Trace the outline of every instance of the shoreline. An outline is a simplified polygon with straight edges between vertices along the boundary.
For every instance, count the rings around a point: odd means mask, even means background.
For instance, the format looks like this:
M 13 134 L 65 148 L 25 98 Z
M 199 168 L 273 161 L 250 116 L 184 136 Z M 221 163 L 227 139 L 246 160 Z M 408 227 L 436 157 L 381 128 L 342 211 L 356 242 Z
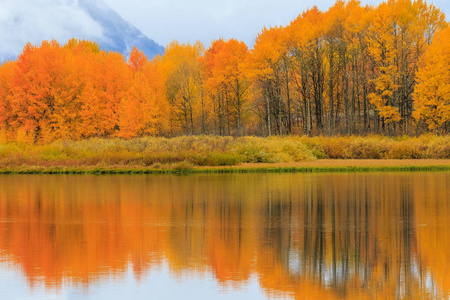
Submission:
M 9 168 L 0 168 L 0 175 L 15 174 L 89 174 L 93 175 L 110 174 L 177 174 L 215 174 L 238 173 L 311 173 L 346 172 L 403 172 L 426 171 L 450 171 L 450 159 L 407 159 L 401 160 L 387 159 L 319 159 L 318 160 L 297 162 L 293 163 L 245 163 L 233 166 L 180 166 L 161 168 L 156 168 L 140 166 L 124 166 L 120 165 L 104 166 L 86 166 L 72 167 L 54 166 L 50 167 L 36 166 L 21 166 Z

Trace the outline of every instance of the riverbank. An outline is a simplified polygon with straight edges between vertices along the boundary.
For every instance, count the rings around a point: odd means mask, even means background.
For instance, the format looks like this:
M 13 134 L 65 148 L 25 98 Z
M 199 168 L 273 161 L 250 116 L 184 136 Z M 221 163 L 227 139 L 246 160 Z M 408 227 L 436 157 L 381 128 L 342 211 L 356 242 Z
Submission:
M 440 160 L 427 159 L 419 160 L 408 159 L 406 160 L 373 160 L 375 159 L 364 160 L 323 159 L 319 160 L 291 163 L 246 163 L 234 166 L 199 167 L 183 163 L 171 165 L 167 165 L 156 168 L 152 167 L 136 166 L 132 167 L 128 166 L 98 167 L 70 167 L 56 166 L 52 167 L 24 166 L 5 168 L 0 169 L 0 174 L 92 174 L 96 175 L 105 174 L 197 174 L 242 173 L 314 173 L 337 172 L 395 172 L 404 171 L 408 172 L 417 171 L 450 171 L 450 159 Z
M 172 138 L 148 137 L 128 140 L 120 139 L 91 139 L 79 141 L 60 141 L 44 145 L 36 145 L 13 143 L 0 143 L 0 174 L 122 174 L 198 173 L 270 172 L 304 172 L 349 171 L 450 170 L 450 136 L 437 137 L 430 135 L 417 137 L 400 137 L 394 138 L 381 136 L 317 137 L 300 137 L 296 136 L 263 138 L 259 137 L 243 137 L 239 138 L 210 136 L 188 136 Z

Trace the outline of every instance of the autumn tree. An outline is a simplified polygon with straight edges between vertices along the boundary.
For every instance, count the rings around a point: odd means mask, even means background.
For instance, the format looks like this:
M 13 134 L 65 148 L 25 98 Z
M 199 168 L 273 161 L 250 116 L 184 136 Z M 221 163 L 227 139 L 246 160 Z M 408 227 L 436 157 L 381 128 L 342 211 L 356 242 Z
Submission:
M 205 77 L 203 84 L 210 104 L 211 112 L 210 116 L 214 134 L 223 135 L 230 132 L 230 126 L 226 127 L 230 124 L 230 116 L 228 108 L 227 87 L 224 82 L 224 79 L 221 73 L 221 70 L 218 66 L 218 56 L 223 50 L 225 44 L 224 40 L 220 39 L 216 41 L 213 41 L 210 47 L 200 59 Z M 205 123 L 203 114 L 202 120 L 202 124 Z
M 450 123 L 450 31 L 450 27 L 439 33 L 434 39 L 431 45 L 427 50 L 420 62 L 420 67 L 417 73 L 417 83 L 414 95 L 414 106 L 415 110 L 413 114 L 415 119 L 425 121 L 429 129 L 437 132 L 448 132 Z
M 396 83 L 397 68 L 395 61 L 397 54 L 394 35 L 392 33 L 393 15 L 390 6 L 385 2 L 377 7 L 372 13 L 371 18 L 371 25 L 369 29 L 369 35 L 367 36 L 369 48 L 369 52 L 376 66 L 377 70 L 376 77 L 372 80 L 375 87 L 375 92 L 369 95 L 370 101 L 376 108 L 382 120 L 383 128 L 385 123 L 393 123 L 401 120 L 401 116 L 399 112 L 397 103 L 395 101 L 394 93 L 399 87 Z
M 87 76 L 89 68 L 94 65 L 93 63 L 100 53 L 100 49 L 97 43 L 83 40 L 71 39 L 67 44 L 61 47 L 61 50 L 64 54 L 63 71 L 65 75 L 62 79 L 57 96 L 58 104 L 57 109 L 54 114 L 54 124 L 52 132 L 47 134 L 48 141 L 59 139 L 70 139 L 75 140 L 83 138 L 83 132 L 85 132 L 86 127 L 83 121 L 82 107 L 86 105 L 82 100 L 92 100 L 83 98 L 83 93 L 86 87 L 92 83 L 89 76 Z
M 168 136 L 170 133 L 170 120 L 171 108 L 166 95 L 166 79 L 163 74 L 163 65 L 161 57 L 158 56 L 144 66 L 143 72 L 147 80 L 148 86 L 153 100 L 149 102 L 147 108 L 143 108 L 148 112 L 147 135 L 151 131 L 153 135 L 159 135 Z
M 253 96 L 256 100 L 260 116 L 265 121 L 267 130 L 265 134 L 269 135 L 276 134 L 283 135 L 283 131 L 289 133 L 290 128 L 289 126 L 291 102 L 289 95 L 290 82 L 291 76 L 289 68 L 289 51 L 287 43 L 288 34 L 285 28 L 281 27 L 273 27 L 268 29 L 264 28 L 257 38 L 249 60 L 251 70 L 249 75 L 255 83 L 254 90 L 257 94 Z
M 362 7 L 358 0 L 354 0 L 346 3 L 343 24 L 343 38 L 346 45 L 347 53 L 347 61 L 344 65 L 348 68 L 344 72 L 349 81 L 349 87 L 345 86 L 346 101 L 344 101 L 344 107 L 346 123 L 346 134 L 353 134 L 369 131 L 370 125 L 369 114 L 370 108 L 368 95 L 369 91 L 368 75 L 368 71 L 370 63 L 368 58 L 370 57 L 366 37 L 369 31 L 370 21 L 368 20 L 372 10 L 369 6 Z M 363 123 L 361 120 L 361 111 L 363 115 Z
M 224 130 L 223 121 L 227 120 L 228 135 L 231 135 L 231 127 L 235 127 L 234 128 L 235 135 L 242 136 L 243 118 L 247 109 L 247 105 L 249 82 L 247 78 L 246 62 L 249 52 L 245 43 L 232 39 L 225 41 L 221 39 L 213 42 L 211 46 L 206 52 L 204 58 L 204 62 L 206 65 L 206 83 L 214 102 L 214 110 L 219 119 L 219 132 L 223 134 Z
M 13 89 L 12 81 L 15 75 L 16 69 L 16 63 L 11 61 L 12 62 L 6 62 L 0 66 L 0 141 L 4 142 L 9 140 L 14 139 L 14 133 L 12 132 L 11 123 L 14 123 L 16 116 L 12 112 L 11 102 L 12 100 L 12 87 Z
M 199 60 L 204 52 L 204 47 L 199 41 L 193 45 L 189 44 L 180 44 L 176 41 L 172 41 L 166 48 L 165 54 L 162 58 L 164 76 L 167 78 L 166 85 L 167 96 L 171 105 L 171 112 L 175 127 L 181 127 L 185 134 L 194 134 L 196 130 L 194 120 L 198 113 L 196 109 L 201 98 L 201 66 Z
M 388 2 L 393 10 L 395 24 L 394 35 L 396 39 L 398 54 L 396 61 L 398 73 L 398 84 L 399 88 L 396 96 L 398 99 L 399 111 L 403 120 L 403 130 L 408 132 L 408 121 L 411 116 L 413 106 L 412 95 L 414 91 L 416 82 L 415 78 L 419 60 L 428 47 L 436 31 L 446 26 L 445 17 L 441 11 L 431 4 L 428 4 L 424 1 L 398 0 L 394 1 L 392 0 Z
M 370 95 L 371 102 L 375 105 L 382 120 L 382 126 L 386 123 L 396 125 L 402 120 L 404 125 L 403 129 L 407 131 L 407 120 L 412 111 L 412 94 L 414 90 L 415 79 L 415 72 L 417 68 L 417 61 L 426 49 L 428 42 L 433 36 L 436 30 L 445 26 L 444 15 L 432 5 L 427 5 L 424 1 L 398 0 L 390 0 L 379 5 L 373 12 L 371 16 L 371 25 L 368 37 L 369 52 L 375 65 L 375 75 L 373 81 L 375 92 Z
M 130 138 L 142 135 L 144 128 L 148 127 L 147 123 L 151 122 L 151 118 L 150 116 L 152 113 L 151 102 L 155 102 L 151 95 L 147 79 L 143 73 L 144 66 L 149 63 L 149 62 L 145 54 L 134 47 L 131 52 L 127 64 L 131 73 L 131 81 L 120 103 L 119 124 L 120 129 L 117 135 L 124 138 Z M 154 133 L 150 131 L 149 133 Z
M 146 55 L 135 46 L 134 46 L 130 53 L 130 55 L 127 64 L 132 72 L 134 73 L 138 72 L 142 72 L 145 66 L 145 65 L 149 63 L 149 61 Z
M 322 132 L 324 125 L 324 102 L 323 104 L 325 83 L 324 70 L 324 57 L 322 41 L 322 35 L 324 28 L 324 18 L 323 14 L 316 6 L 299 15 L 289 26 L 290 36 L 290 51 L 292 54 L 293 67 L 295 72 L 293 77 L 302 103 L 298 106 L 302 109 L 303 128 L 304 134 L 311 135 L 313 127 L 313 118 L 315 121 L 317 132 Z
M 55 41 L 44 41 L 39 45 L 27 44 L 16 61 L 6 62 L 0 67 L 0 139 L 34 143 L 46 143 L 59 139 L 74 140 L 95 137 L 115 137 L 130 138 L 147 135 L 212 134 L 241 136 L 247 134 L 272 135 L 296 134 L 319 135 L 379 133 L 400 134 L 411 132 L 411 116 L 419 120 L 418 127 L 426 123 L 430 130 L 448 131 L 445 79 L 446 50 L 437 44 L 446 45 L 445 30 L 427 53 L 435 34 L 447 26 L 444 15 L 439 9 L 423 0 L 387 0 L 376 6 L 362 6 L 359 0 L 339 0 L 325 12 L 315 7 L 304 11 L 287 26 L 264 28 L 257 37 L 252 50 L 236 39 L 214 41 L 206 52 L 201 43 L 181 44 L 175 41 L 169 44 L 164 54 L 150 60 L 134 46 L 127 61 L 121 53 L 102 51 L 96 42 L 73 39 L 62 45 Z
M 89 64 L 85 66 L 85 72 L 86 83 L 81 95 L 82 101 L 80 112 L 84 128 L 81 129 L 83 137 L 106 137 L 113 136 L 120 128 L 119 124 L 120 104 L 122 98 L 126 90 L 130 77 L 129 69 L 125 62 L 124 58 L 121 54 L 110 52 L 111 53 L 101 52 L 91 56 L 91 60 Z
M 75 117 L 76 107 L 76 102 L 70 90 L 77 88 L 66 81 L 71 71 L 67 64 L 67 52 L 55 41 L 43 41 L 40 46 L 26 45 L 17 62 L 17 70 L 14 77 L 11 101 L 11 109 L 10 113 L 16 116 L 11 126 L 17 130 L 18 138 L 36 142 L 47 142 L 52 140 L 57 136 L 64 138 L 74 138 L 70 126 Z

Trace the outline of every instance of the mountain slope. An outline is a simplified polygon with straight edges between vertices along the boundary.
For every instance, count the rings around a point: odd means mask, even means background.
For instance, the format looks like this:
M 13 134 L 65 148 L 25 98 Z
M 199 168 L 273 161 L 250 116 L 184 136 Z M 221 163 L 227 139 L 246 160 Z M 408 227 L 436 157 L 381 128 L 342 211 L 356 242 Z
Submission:
M 164 48 L 146 36 L 138 29 L 122 18 L 113 10 L 102 1 L 98 0 L 79 0 L 79 6 L 85 10 L 93 19 L 102 24 L 104 36 L 102 38 L 99 42 L 101 47 L 106 50 L 110 49 L 121 52 L 128 55 L 132 48 L 135 46 L 146 54 L 150 58 L 158 54 L 163 54 Z
M 141 49 L 150 58 L 163 52 L 164 48 L 147 37 L 138 29 L 122 18 L 113 10 L 101 0 L 1 0 L 0 5 L 0 28 L 4 28 L 0 33 L 0 38 L 2 42 L 0 46 L 0 62 L 9 59 L 15 59 L 27 42 L 34 44 L 40 44 L 42 40 L 56 39 L 59 43 L 64 43 L 71 38 L 85 39 L 97 41 L 101 48 L 108 51 L 118 51 L 127 56 L 134 45 Z

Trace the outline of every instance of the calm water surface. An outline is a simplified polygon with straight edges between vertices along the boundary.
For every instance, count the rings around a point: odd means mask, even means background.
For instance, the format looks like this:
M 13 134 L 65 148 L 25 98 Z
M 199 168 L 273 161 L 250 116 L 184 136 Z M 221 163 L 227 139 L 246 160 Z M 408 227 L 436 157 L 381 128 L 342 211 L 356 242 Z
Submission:
M 0 299 L 292 299 L 450 299 L 450 172 L 430 173 L 308 174 L 257 174 L 174 176 L 0 176 Z

